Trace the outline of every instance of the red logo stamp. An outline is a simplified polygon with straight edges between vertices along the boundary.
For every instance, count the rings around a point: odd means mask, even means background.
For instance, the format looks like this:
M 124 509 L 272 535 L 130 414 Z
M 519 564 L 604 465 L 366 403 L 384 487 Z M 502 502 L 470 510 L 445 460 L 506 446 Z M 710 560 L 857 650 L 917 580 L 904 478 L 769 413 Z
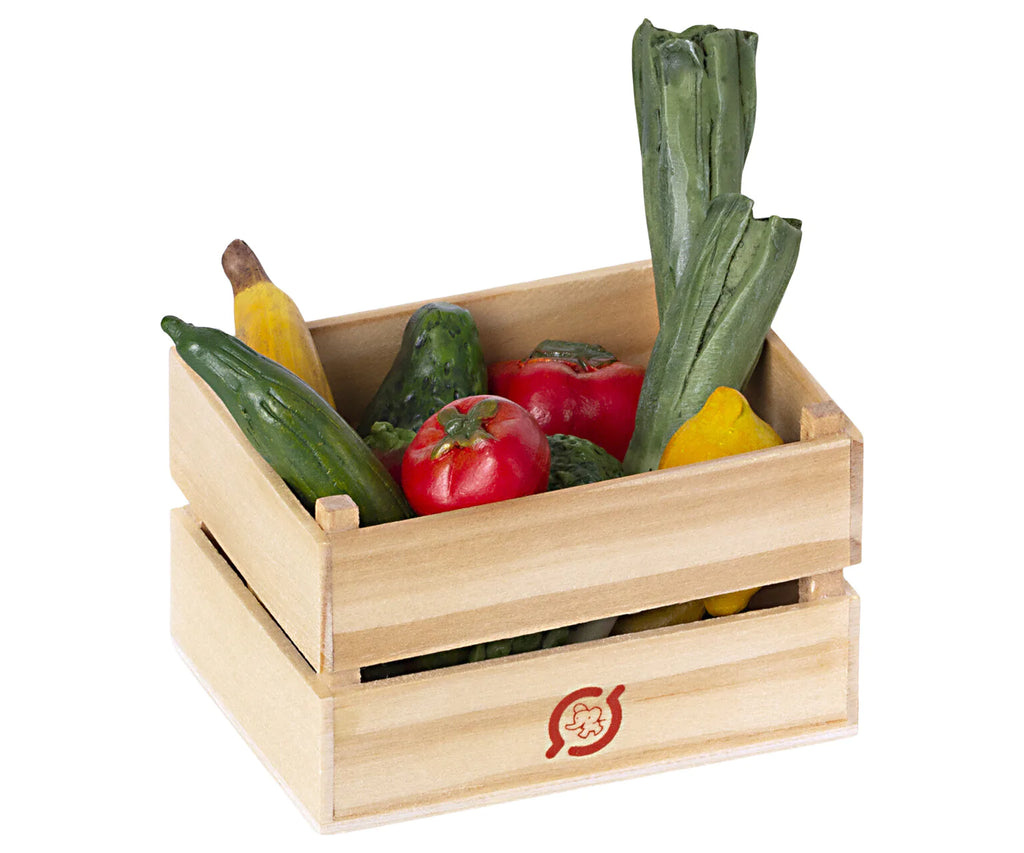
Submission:
M 564 697 L 555 707 L 549 719 L 548 731 L 551 744 L 546 753 L 548 759 L 554 758 L 566 744 L 570 744 L 567 753 L 571 756 L 590 755 L 602 749 L 613 739 L 620 727 L 622 719 L 622 710 L 619 698 L 625 690 L 624 684 L 616 686 L 601 702 L 602 688 L 588 687 L 577 690 Z

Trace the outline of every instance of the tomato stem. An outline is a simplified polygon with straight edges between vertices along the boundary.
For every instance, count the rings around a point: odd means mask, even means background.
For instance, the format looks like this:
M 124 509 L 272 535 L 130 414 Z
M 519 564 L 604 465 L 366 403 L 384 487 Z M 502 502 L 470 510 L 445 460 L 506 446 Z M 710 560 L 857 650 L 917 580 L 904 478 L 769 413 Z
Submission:
M 456 447 L 468 447 L 480 441 L 489 441 L 495 438 L 485 427 L 485 422 L 494 417 L 498 412 L 498 400 L 486 399 L 477 402 L 465 413 L 460 412 L 455 406 L 449 406 L 442 409 L 437 415 L 438 422 L 445 432 L 445 436 L 435 447 L 431 455 L 431 459 L 437 459 Z

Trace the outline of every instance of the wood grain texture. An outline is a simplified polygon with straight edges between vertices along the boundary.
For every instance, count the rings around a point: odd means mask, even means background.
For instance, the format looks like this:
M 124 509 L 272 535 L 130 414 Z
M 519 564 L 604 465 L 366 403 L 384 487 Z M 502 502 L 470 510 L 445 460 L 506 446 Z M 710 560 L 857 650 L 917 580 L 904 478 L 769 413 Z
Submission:
M 805 407 L 829 403 L 834 406 L 828 394 L 774 332 L 770 331 L 766 338 L 765 345 L 753 375 L 743 390 L 751 406 L 758 415 L 771 424 L 785 442 L 795 442 L 801 438 L 801 418 Z
M 804 442 L 827 437 L 843 436 L 849 439 L 850 445 L 849 471 L 850 485 L 849 541 L 850 545 L 849 566 L 861 561 L 861 547 L 863 504 L 863 444 L 860 433 L 836 403 L 830 399 L 802 405 L 800 420 L 800 441 Z M 799 597 L 804 601 L 845 594 L 846 586 L 842 569 L 802 577 L 799 582 Z
M 860 599 L 857 593 L 848 583 L 844 583 L 844 592 L 850 603 L 850 624 L 848 670 L 848 694 L 847 717 L 851 726 L 856 726 L 859 721 L 859 672 L 860 628 Z
M 628 772 L 654 763 L 713 757 L 716 752 L 831 729 L 848 729 L 851 599 L 832 599 L 604 640 L 510 659 L 463 666 L 456 670 L 379 682 L 339 694 L 336 709 L 336 821 L 421 809 L 501 792 L 528 793 L 538 786 Z M 581 687 L 596 685 L 607 692 L 621 683 L 622 726 L 606 748 L 590 756 L 560 755 L 547 759 L 549 717 L 560 698 Z
M 333 812 L 333 697 L 316 682 L 315 673 L 203 533 L 198 522 L 187 509 L 177 509 L 171 515 L 171 633 L 179 649 L 200 681 L 315 826 L 330 822 Z
M 369 528 L 358 528 L 358 510 L 347 495 L 322 498 L 313 518 L 248 443 L 216 396 L 171 350 L 171 472 L 193 507 L 172 513 L 172 633 L 187 662 L 253 748 L 320 830 L 347 829 L 850 734 L 856 730 L 859 600 L 842 576 L 842 568 L 860 559 L 864 439 L 775 333 L 769 333 L 759 366 L 744 390 L 754 407 L 789 443 L 755 453 Z M 658 328 L 649 261 L 451 297 L 477 320 L 488 360 L 523 356 L 546 336 L 601 343 L 627 361 L 645 363 Z M 359 683 L 359 666 L 642 610 L 754 586 L 768 587 L 763 610 L 365 684 Z M 390 366 L 408 317 L 418 303 L 310 324 L 342 414 L 355 420 Z M 591 755 L 548 755 L 550 713 L 561 698 L 585 686 L 606 692 L 621 684 L 621 726 L 606 747 Z
M 326 535 L 280 478 L 250 445 L 222 402 L 172 348 L 170 355 L 170 468 L 173 479 L 234 565 L 244 567 L 245 578 L 306 658 L 317 669 L 331 669 L 329 586 L 327 582 L 328 555 Z
M 789 445 L 698 464 L 332 535 L 335 665 L 353 667 L 691 600 L 727 591 L 771 584 L 850 564 L 850 440 L 840 437 Z
M 333 533 L 359 528 L 359 509 L 355 502 L 347 494 L 340 494 L 320 498 L 316 500 L 314 516 L 318 525 L 326 532 Z
M 461 808 L 840 737 L 855 733 L 858 598 L 851 588 L 844 597 L 801 603 L 367 684 L 343 683 L 331 674 L 316 674 L 202 531 L 194 517 L 185 509 L 172 512 L 172 634 L 186 660 L 229 718 L 316 827 L 323 831 L 349 830 Z M 621 726 L 604 749 L 586 757 L 561 752 L 549 758 L 549 718 L 559 700 L 582 687 L 596 686 L 606 693 L 621 684 Z

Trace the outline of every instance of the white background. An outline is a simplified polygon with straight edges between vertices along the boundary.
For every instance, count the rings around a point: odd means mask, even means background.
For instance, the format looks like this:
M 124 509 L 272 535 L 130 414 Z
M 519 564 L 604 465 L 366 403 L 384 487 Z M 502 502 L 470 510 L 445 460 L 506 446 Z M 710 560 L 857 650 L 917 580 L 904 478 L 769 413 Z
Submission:
M 925 4 L 644 3 L 399 4 L 257 3 L 37 3 L 6 14 L 0 31 L 0 136 L 4 491 L 2 773 L 6 782 L 0 843 L 20 837 L 13 849 L 103 849 L 396 850 L 413 845 L 486 850 L 671 848 L 837 850 L 883 847 L 1003 849 L 1016 832 L 1020 785 L 1020 548 L 1020 284 L 1020 12 L 981 1 L 953 13 L 910 14 Z M 648 258 L 630 77 L 630 39 L 643 17 L 672 30 L 703 22 L 759 32 L 757 126 L 743 184 L 758 212 L 803 219 L 802 256 L 774 326 L 866 435 L 864 562 L 847 572 L 862 598 L 861 727 L 856 738 L 321 839 L 310 828 L 174 653 L 168 631 L 168 509 L 185 502 L 167 473 L 165 313 L 230 329 L 232 299 L 218 259 L 230 240 L 242 236 L 310 319 Z

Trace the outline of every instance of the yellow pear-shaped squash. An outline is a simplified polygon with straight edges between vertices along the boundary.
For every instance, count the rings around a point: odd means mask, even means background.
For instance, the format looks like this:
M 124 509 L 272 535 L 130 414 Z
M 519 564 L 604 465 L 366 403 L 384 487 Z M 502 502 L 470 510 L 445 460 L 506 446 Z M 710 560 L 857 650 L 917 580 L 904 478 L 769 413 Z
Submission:
M 709 396 L 702 409 L 679 428 L 670 439 L 661 457 L 659 468 L 675 467 L 761 449 L 782 444 L 782 440 L 772 427 L 754 412 L 744 396 L 737 390 L 724 386 L 718 388 Z
M 659 468 L 668 468 L 700 462 L 779 445 L 784 442 L 772 427 L 755 413 L 744 396 L 737 390 L 724 386 L 718 388 L 709 396 L 702 409 L 679 428 L 668 442 L 660 460 Z M 744 609 L 759 587 L 710 597 L 703 601 L 709 614 L 716 616 L 730 615 Z
M 335 402 L 323 366 L 307 325 L 298 307 L 291 297 L 272 282 L 254 253 L 243 240 L 234 240 L 222 256 L 222 266 L 231 284 L 234 295 L 235 336 L 254 350 L 288 369 L 309 385 L 334 408 Z

